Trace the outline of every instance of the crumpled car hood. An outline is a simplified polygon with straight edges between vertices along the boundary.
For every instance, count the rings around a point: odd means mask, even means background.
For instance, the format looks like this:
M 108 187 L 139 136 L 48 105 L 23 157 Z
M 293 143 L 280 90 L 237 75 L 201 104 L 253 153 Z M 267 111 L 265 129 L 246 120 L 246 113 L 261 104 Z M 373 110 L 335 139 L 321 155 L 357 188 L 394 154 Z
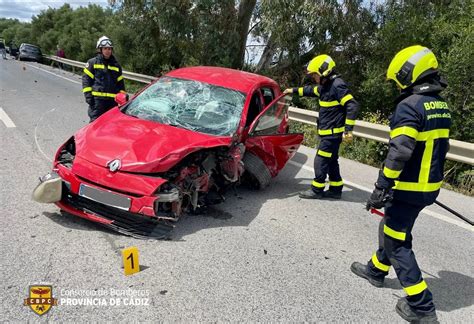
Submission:
M 231 136 L 213 136 L 150 121 L 142 120 L 123 114 L 115 107 L 92 124 L 87 125 L 75 134 L 76 150 L 76 155 L 93 163 L 105 167 L 111 161 L 117 159 L 121 161 L 120 171 L 131 172 L 150 173 L 167 171 L 187 155 L 201 149 L 222 146 L 229 146 L 232 141 Z

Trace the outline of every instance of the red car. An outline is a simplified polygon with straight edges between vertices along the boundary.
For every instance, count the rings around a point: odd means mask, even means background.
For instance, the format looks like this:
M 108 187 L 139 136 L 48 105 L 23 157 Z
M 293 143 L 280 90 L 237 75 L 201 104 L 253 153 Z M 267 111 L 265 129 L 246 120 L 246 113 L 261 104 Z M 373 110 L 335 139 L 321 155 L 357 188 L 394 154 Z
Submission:
M 64 211 L 107 226 L 126 234 L 138 237 L 164 237 L 183 213 L 197 211 L 204 206 L 221 202 L 227 188 L 244 181 L 256 188 L 264 188 L 294 154 L 303 140 L 303 134 L 288 134 L 288 111 L 290 98 L 282 95 L 278 84 L 269 78 L 241 71 L 216 67 L 190 67 L 175 70 L 147 86 L 128 102 L 124 94 L 118 94 L 116 98 L 118 105 L 92 123 L 82 128 L 59 148 L 56 154 L 52 172 L 43 177 L 32 195 L 39 202 L 54 203 Z

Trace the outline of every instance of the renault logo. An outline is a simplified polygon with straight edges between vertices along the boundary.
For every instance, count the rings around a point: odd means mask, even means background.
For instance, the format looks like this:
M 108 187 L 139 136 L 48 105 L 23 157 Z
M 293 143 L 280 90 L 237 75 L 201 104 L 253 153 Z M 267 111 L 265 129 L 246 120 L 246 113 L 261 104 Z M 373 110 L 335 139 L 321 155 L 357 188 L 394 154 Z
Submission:
M 115 172 L 119 170 L 121 166 L 121 162 L 118 158 L 107 163 L 107 165 L 108 167 L 111 172 Z

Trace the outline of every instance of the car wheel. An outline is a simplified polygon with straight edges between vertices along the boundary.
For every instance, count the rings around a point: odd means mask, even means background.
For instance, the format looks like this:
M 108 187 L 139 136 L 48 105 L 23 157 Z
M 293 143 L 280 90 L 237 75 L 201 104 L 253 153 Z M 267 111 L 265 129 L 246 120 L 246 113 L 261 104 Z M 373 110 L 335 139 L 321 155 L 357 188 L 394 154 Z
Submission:
M 248 182 L 250 186 L 256 189 L 262 189 L 268 186 L 271 180 L 271 175 L 269 170 L 261 159 L 252 153 L 246 152 L 243 159 L 246 176 L 246 178 L 244 182 Z

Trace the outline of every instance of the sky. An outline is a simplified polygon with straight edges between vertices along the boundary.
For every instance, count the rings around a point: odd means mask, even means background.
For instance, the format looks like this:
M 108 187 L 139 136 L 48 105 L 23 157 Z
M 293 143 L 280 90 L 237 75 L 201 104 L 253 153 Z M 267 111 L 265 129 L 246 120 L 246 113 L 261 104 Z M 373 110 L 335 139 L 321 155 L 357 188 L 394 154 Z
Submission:
M 40 1 L 18 0 L 0 0 L 0 18 L 14 18 L 19 20 L 23 22 L 31 22 L 31 17 L 39 14 L 43 10 L 48 9 L 48 7 L 55 8 L 60 8 L 63 4 L 68 3 L 70 4 L 72 8 L 76 8 L 80 6 L 86 6 L 90 3 L 93 4 L 97 4 L 105 7 L 108 5 L 107 0 L 80 0 L 60 1 L 48 0 Z

